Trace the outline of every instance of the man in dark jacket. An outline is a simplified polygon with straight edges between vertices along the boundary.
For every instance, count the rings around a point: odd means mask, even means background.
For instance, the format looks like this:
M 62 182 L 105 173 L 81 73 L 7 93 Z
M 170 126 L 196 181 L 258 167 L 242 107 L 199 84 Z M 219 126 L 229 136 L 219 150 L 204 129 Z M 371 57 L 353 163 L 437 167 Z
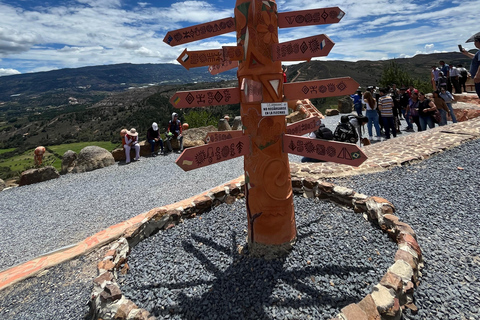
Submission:
M 151 154 L 154 158 L 156 155 L 155 151 L 154 153 L 156 143 L 159 143 L 160 149 L 159 155 L 160 154 L 164 154 L 164 150 L 163 141 L 160 135 L 160 133 L 158 129 L 158 126 L 156 122 L 153 122 L 151 128 L 148 129 L 147 134 L 147 140 L 151 146 Z

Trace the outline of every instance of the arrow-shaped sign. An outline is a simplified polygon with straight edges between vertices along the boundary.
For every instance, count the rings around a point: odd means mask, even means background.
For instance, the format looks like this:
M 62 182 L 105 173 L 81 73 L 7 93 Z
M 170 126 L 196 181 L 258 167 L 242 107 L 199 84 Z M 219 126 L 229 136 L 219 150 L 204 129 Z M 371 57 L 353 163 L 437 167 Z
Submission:
M 336 78 L 320 80 L 300 82 L 288 83 L 284 84 L 284 95 L 287 100 L 332 97 L 337 96 L 354 94 L 357 90 L 359 85 L 356 81 L 349 77 L 343 77 L 341 78 Z
M 229 131 L 223 131 L 209 132 L 205 138 L 205 142 L 208 144 L 213 143 L 229 140 L 235 138 L 241 137 L 243 135 L 243 131 L 239 130 L 231 130 Z
M 320 127 L 321 121 L 319 118 L 315 117 L 310 117 L 286 126 L 286 133 L 290 135 L 301 136 L 312 132 L 316 130 Z
M 303 156 L 320 160 L 356 166 L 360 166 L 367 158 L 360 148 L 354 144 L 316 139 L 295 136 L 287 134 L 283 136 L 283 150 L 286 152 Z
M 240 90 L 236 87 L 231 87 L 229 88 L 213 89 L 201 90 L 183 91 L 175 93 L 170 100 L 170 102 L 174 107 L 179 109 L 186 108 L 201 107 L 210 106 L 231 104 L 235 104 L 240 103 Z
M 218 65 L 210 65 L 208 71 L 213 75 L 215 75 L 232 69 L 238 67 L 238 62 L 236 61 L 224 61 L 222 64 Z
M 250 136 L 243 136 L 241 137 L 201 146 L 185 149 L 178 159 L 176 160 L 176 164 L 185 171 L 191 170 L 228 160 L 241 156 L 246 155 L 250 153 Z
M 324 34 L 321 35 L 290 41 L 273 45 L 272 55 L 274 61 L 289 61 L 308 60 L 314 57 L 327 56 L 333 47 L 334 46 L 334 42 Z
M 281 28 L 316 25 L 338 23 L 342 19 L 345 13 L 337 7 L 332 7 L 330 8 L 322 8 L 310 10 L 295 11 L 289 12 L 278 13 L 278 27 Z
M 227 33 L 235 31 L 235 19 L 231 17 L 227 18 L 189 27 L 168 32 L 163 41 L 171 46 L 176 46 L 182 44 L 200 40 Z
M 213 65 L 217 65 L 221 64 L 225 61 L 238 61 L 243 59 L 243 48 L 240 46 L 231 47 L 225 46 L 220 49 L 207 50 L 195 51 L 188 51 L 186 48 L 183 52 L 177 59 L 178 62 L 188 70 L 193 67 L 199 67 Z

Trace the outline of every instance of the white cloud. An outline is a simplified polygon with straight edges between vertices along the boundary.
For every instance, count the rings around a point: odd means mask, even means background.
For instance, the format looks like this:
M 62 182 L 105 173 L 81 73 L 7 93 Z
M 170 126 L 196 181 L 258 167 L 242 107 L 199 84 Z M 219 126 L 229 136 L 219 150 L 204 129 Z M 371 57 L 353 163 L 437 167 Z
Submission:
M 11 75 L 20 74 L 22 73 L 17 70 L 13 69 L 8 69 L 0 68 L 0 76 L 4 76 Z

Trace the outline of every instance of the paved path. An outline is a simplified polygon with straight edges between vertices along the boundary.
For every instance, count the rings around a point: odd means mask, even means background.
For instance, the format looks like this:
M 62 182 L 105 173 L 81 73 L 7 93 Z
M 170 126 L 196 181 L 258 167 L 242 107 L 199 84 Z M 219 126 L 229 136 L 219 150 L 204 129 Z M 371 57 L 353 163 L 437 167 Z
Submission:
M 401 165 L 422 160 L 433 155 L 456 146 L 460 144 L 480 137 L 480 117 L 468 121 L 437 128 L 423 132 L 393 139 L 364 147 L 364 153 L 370 158 L 357 168 L 333 163 L 291 163 L 292 179 L 300 179 L 308 177 L 315 180 L 323 178 L 351 175 L 387 170 L 389 167 Z M 146 212 L 128 220 L 110 227 L 94 235 L 75 245 L 37 258 L 6 270 L 0 273 L 0 290 L 40 272 L 45 269 L 84 254 L 118 238 L 129 227 L 142 221 L 149 214 Z M 205 196 L 209 192 L 207 191 L 199 195 L 167 206 L 168 209 L 186 205 Z M 240 177 L 225 184 L 240 183 L 244 177 Z

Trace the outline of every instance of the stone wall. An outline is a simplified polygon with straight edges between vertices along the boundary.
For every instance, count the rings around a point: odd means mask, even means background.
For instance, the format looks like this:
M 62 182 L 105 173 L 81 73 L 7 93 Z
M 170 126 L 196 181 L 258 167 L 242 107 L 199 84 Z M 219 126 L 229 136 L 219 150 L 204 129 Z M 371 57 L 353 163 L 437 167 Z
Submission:
M 412 228 L 394 215 L 395 209 L 392 203 L 382 198 L 372 197 L 357 193 L 353 190 L 321 181 L 308 179 L 292 179 L 293 191 L 306 197 L 324 199 L 352 208 L 355 213 L 360 214 L 372 222 L 398 244 L 398 249 L 394 258 L 394 262 L 370 294 L 358 303 L 349 305 L 342 309 L 336 319 L 348 320 L 361 319 L 401 319 L 403 308 L 409 308 L 415 313 L 417 309 L 413 302 L 413 290 L 419 283 L 420 271 L 423 266 L 422 252 L 416 240 L 416 235 Z M 187 201 L 172 205 L 151 210 L 143 221 L 126 230 L 122 237 L 112 245 L 98 265 L 98 276 L 95 280 L 90 303 L 90 319 L 140 319 L 152 320 L 156 318 L 137 306 L 123 295 L 117 281 L 118 273 L 128 273 L 128 255 L 132 247 L 159 230 L 169 229 L 186 219 L 201 214 L 222 203 L 230 204 L 244 196 L 244 179 L 237 180 L 215 188 L 204 194 Z

